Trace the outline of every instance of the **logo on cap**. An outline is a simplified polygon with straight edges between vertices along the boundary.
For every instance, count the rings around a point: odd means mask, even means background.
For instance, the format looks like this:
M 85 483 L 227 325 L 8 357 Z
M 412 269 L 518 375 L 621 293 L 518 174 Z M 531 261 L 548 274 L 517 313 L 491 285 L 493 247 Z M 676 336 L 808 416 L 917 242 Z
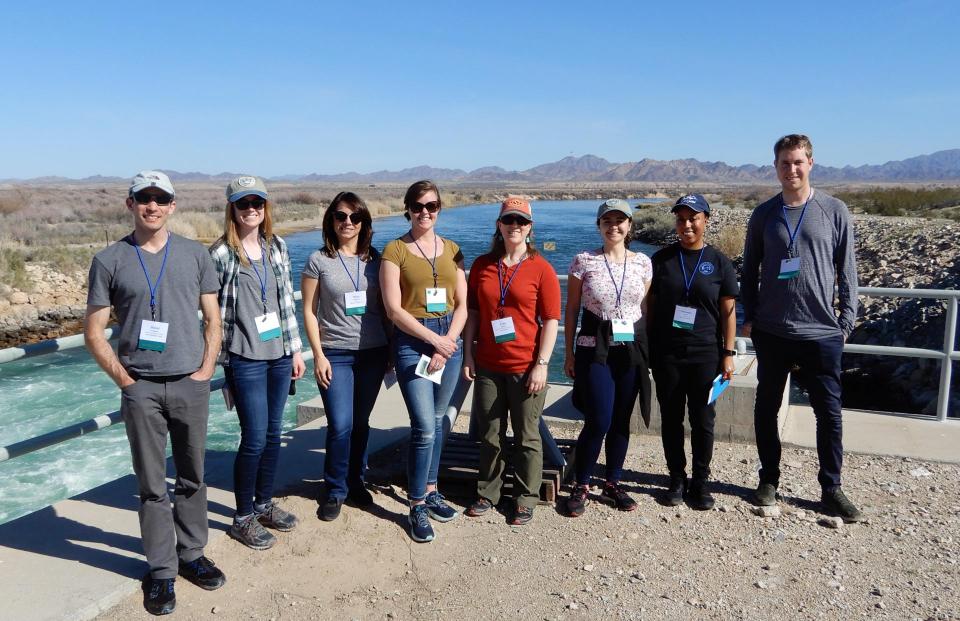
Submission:
M 696 205 L 698 201 L 696 197 L 691 195 L 690 195 L 683 197 L 680 202 L 684 204 L 691 205 Z
M 700 265 L 699 271 L 704 275 L 708 276 L 712 274 L 715 270 L 714 265 L 710 262 L 705 262 Z
M 245 188 L 254 186 L 257 180 L 253 177 L 248 176 L 244 176 L 237 179 L 237 184 L 241 187 Z

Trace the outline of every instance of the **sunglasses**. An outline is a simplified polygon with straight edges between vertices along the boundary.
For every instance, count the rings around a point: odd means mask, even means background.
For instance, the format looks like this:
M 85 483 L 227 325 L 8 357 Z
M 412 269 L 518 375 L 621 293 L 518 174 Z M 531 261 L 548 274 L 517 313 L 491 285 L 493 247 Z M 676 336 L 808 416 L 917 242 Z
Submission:
M 505 225 L 519 225 L 523 226 L 531 223 L 531 221 L 521 216 L 513 214 L 509 214 L 499 218 L 499 222 Z
M 440 210 L 440 205 L 439 201 L 432 201 L 425 204 L 417 203 L 411 204 L 408 208 L 411 212 L 415 214 L 419 214 L 425 209 L 431 214 L 433 214 Z
M 133 194 L 133 198 L 137 204 L 146 205 L 154 201 L 158 206 L 168 206 L 174 198 L 165 193 L 154 193 L 141 190 Z
M 362 223 L 362 214 L 354 212 L 349 214 L 343 211 L 335 211 L 333 214 L 336 221 L 339 222 L 344 222 L 349 218 L 350 222 L 355 225 Z
M 261 198 L 254 198 L 256 199 L 240 200 L 234 202 L 235 209 L 244 210 L 251 208 L 258 210 L 264 209 L 266 204 L 266 200 Z

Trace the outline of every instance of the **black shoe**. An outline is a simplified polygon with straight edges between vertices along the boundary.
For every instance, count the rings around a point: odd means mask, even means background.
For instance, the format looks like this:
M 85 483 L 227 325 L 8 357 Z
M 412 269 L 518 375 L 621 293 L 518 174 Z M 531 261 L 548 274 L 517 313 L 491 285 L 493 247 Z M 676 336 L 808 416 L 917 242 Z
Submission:
M 677 506 L 682 504 L 687 488 L 687 480 L 685 475 L 681 476 L 671 476 L 668 487 L 663 497 L 664 504 L 671 506 Z
M 144 607 L 150 614 L 157 615 L 165 615 L 173 612 L 176 605 L 176 600 L 174 588 L 175 579 L 171 578 L 163 579 L 156 579 L 148 576 L 145 580 L 143 585 L 144 595 Z
M 707 489 L 707 485 L 706 481 L 693 479 L 691 482 L 687 495 L 687 501 L 690 507 L 696 510 L 712 510 L 716 502 Z
M 589 503 L 589 489 L 587 485 L 575 485 L 566 501 L 566 509 L 568 517 L 579 517 L 585 512 L 585 508 Z
M 344 500 L 332 497 L 327 497 L 326 501 L 322 504 L 318 510 L 318 517 L 324 521 L 334 521 L 339 517 Z
M 614 482 L 607 482 L 602 489 L 600 496 L 601 499 L 612 504 L 620 511 L 628 512 L 636 510 L 638 506 L 635 500 L 627 494 L 619 484 Z
M 226 579 L 222 571 L 216 568 L 215 564 L 205 556 L 201 556 L 193 561 L 187 562 L 180 561 L 179 566 L 179 574 L 192 583 L 206 590 L 215 590 L 225 585 Z
M 347 496 L 347 500 L 353 505 L 359 508 L 363 508 L 371 506 L 374 504 L 374 499 L 370 492 L 361 484 L 359 487 L 349 489 Z
M 755 504 L 759 506 L 772 506 L 776 505 L 777 497 L 777 490 L 776 486 L 770 483 L 760 483 L 754 493 L 753 498 Z
M 485 498 L 480 497 L 466 509 L 465 514 L 470 517 L 477 517 L 486 513 L 493 508 L 493 504 Z
M 829 513 L 842 518 L 845 523 L 853 523 L 860 522 L 863 518 L 862 512 L 847 498 L 840 487 L 836 487 L 829 491 L 823 490 L 821 498 L 821 502 Z

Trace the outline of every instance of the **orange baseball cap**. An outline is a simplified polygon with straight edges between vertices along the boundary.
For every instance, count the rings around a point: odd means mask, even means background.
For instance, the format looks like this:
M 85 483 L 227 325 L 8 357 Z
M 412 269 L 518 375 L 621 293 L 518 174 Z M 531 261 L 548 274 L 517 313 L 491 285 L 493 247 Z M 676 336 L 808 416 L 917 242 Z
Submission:
M 509 197 L 502 202 L 500 212 L 498 218 L 503 216 L 512 214 L 521 216 L 532 221 L 532 209 L 528 201 L 518 197 Z

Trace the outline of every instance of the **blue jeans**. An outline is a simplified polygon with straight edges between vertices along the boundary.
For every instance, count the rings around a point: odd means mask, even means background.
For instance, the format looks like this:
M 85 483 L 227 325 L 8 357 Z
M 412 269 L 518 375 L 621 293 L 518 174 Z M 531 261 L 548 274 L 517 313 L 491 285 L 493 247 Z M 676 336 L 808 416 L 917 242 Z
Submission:
M 363 488 L 363 479 L 367 464 L 367 448 L 370 428 L 369 419 L 380 389 L 388 359 L 388 346 L 362 350 L 328 349 L 324 352 L 332 367 L 333 376 L 329 388 L 319 387 L 328 425 L 325 444 L 326 450 L 324 473 L 328 497 L 344 500 L 349 490 Z
M 248 515 L 254 512 L 254 501 L 262 506 L 272 500 L 273 486 L 280 450 L 283 413 L 287 399 L 292 373 L 292 355 L 266 361 L 251 360 L 231 353 L 228 367 L 224 368 L 229 380 L 241 427 L 241 438 L 234 465 L 234 483 L 237 515 Z
M 399 385 L 410 416 L 411 432 L 408 453 L 408 499 L 413 500 L 423 500 L 426 495 L 426 486 L 436 484 L 445 431 L 444 427 L 445 413 L 459 380 L 462 364 L 462 340 L 457 340 L 458 349 L 445 365 L 439 385 L 414 373 L 421 355 L 433 356 L 434 350 L 432 346 L 397 329 L 394 337 L 395 367 Z M 440 318 L 427 318 L 418 320 L 426 327 L 441 336 L 447 333 L 452 317 L 448 315 Z

